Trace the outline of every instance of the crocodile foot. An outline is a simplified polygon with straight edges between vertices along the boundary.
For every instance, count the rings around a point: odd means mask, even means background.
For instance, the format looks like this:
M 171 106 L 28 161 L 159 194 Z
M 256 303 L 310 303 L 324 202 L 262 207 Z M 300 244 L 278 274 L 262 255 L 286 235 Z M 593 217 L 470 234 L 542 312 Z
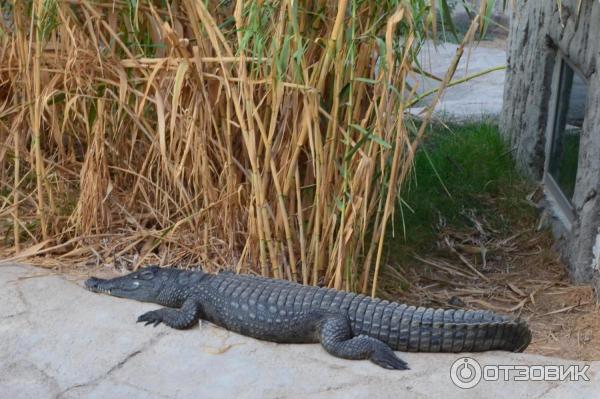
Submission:
M 388 346 L 382 343 L 382 345 L 377 345 L 376 348 L 371 355 L 370 360 L 374 363 L 386 369 L 393 370 L 409 370 L 408 364 L 397 356 Z
M 137 320 L 138 324 L 139 323 L 144 321 L 146 326 L 153 324 L 155 328 L 158 325 L 162 322 L 163 322 L 163 318 L 161 314 L 161 309 L 157 309 L 159 310 L 155 310 L 147 312 L 139 316 Z

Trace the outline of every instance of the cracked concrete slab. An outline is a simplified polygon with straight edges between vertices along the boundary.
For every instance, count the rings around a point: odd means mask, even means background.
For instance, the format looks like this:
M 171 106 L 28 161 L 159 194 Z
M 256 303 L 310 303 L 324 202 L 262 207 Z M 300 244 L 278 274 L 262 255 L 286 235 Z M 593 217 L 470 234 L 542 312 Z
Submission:
M 505 75 L 505 70 L 498 70 L 456 85 L 447 89 L 435 109 L 434 116 L 440 119 L 461 122 L 489 118 L 493 119 L 498 118 L 502 110 Z M 487 47 L 483 44 L 465 50 L 454 76 L 454 81 L 497 67 L 505 66 L 507 61 L 506 49 L 496 47 Z M 439 43 L 435 45 L 431 42 L 427 42 L 419 56 L 419 61 L 423 70 L 440 78 L 444 77 L 458 46 L 450 43 Z M 422 94 L 439 86 L 439 81 L 420 75 L 410 81 L 413 86 L 417 85 L 417 93 Z M 425 106 L 431 103 L 435 96 L 430 95 L 410 109 L 411 113 L 417 115 L 423 111 Z
M 162 325 L 154 328 L 134 323 L 138 315 L 157 306 L 89 293 L 81 287 L 81 282 L 72 282 L 44 270 L 22 265 L 0 265 L 0 330 L 0 397 L 13 398 L 350 398 L 451 398 L 558 397 L 596 398 L 600 388 L 600 362 L 590 362 L 590 382 L 495 382 L 483 381 L 473 389 L 463 390 L 453 385 L 450 378 L 451 364 L 463 355 L 399 353 L 410 365 L 412 370 L 403 372 L 383 370 L 367 361 L 348 361 L 330 356 L 318 345 L 282 345 L 259 341 L 232 333 L 205 322 L 188 331 L 176 331 Z M 528 365 L 565 365 L 582 363 L 532 355 L 501 352 L 468 355 L 483 364 Z

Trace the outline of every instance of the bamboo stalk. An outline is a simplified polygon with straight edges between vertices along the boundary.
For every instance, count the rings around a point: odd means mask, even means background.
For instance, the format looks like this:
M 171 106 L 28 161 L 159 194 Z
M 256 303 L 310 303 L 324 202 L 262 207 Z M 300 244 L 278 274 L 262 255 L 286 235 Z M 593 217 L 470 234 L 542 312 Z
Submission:
M 41 149 L 41 121 L 42 117 L 41 78 L 41 65 L 42 35 L 41 28 L 37 22 L 33 27 L 34 52 L 33 57 L 33 98 L 29 101 L 32 105 L 32 109 L 30 113 L 33 135 L 31 143 L 35 166 L 37 187 L 37 213 L 40 221 L 42 238 L 45 242 L 48 238 L 47 215 L 46 216 L 44 197 L 44 158 Z M 43 3 L 39 0 L 34 3 L 34 15 L 41 19 Z

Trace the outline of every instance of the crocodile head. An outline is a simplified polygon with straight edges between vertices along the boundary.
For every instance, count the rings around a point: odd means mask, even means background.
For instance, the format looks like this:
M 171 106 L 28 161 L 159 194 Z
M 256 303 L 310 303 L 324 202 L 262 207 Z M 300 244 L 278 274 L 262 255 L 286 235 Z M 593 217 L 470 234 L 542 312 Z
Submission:
M 173 282 L 178 280 L 178 275 L 183 272 L 177 269 L 169 268 L 161 268 L 157 266 L 151 266 L 139 270 L 126 275 L 110 279 L 103 279 L 92 277 L 85 282 L 85 287 L 92 292 L 108 294 L 108 295 L 140 301 L 156 303 L 167 306 L 176 306 L 180 300 L 179 295 L 182 290 L 175 288 Z

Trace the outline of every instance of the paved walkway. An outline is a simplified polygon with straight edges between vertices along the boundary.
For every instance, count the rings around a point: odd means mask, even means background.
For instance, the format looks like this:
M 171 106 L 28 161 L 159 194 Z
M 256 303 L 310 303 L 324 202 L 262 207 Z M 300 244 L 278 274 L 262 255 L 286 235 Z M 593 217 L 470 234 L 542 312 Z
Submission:
M 498 70 L 449 88 L 445 92 L 443 97 L 436 108 L 435 115 L 441 119 L 461 121 L 485 118 L 496 118 L 501 114 L 505 75 L 505 70 Z M 487 47 L 483 44 L 465 51 L 453 80 L 461 79 L 495 67 L 506 65 L 506 51 L 501 48 Z M 424 70 L 440 78 L 444 77 L 458 46 L 450 43 L 441 43 L 435 46 L 429 42 L 419 56 L 421 65 Z M 423 93 L 439 86 L 439 82 L 433 79 L 420 76 L 410 82 L 414 85 L 418 84 L 418 93 Z M 432 100 L 434 96 L 428 96 L 410 111 L 418 114 L 424 106 Z
M 412 366 L 410 371 L 386 371 L 366 361 L 347 361 L 330 356 L 318 345 L 281 345 L 263 342 L 234 334 L 205 322 L 189 331 L 176 331 L 162 325 L 154 328 L 134 323 L 138 315 L 157 306 L 90 293 L 82 288 L 82 281 L 69 281 L 46 270 L 20 265 L 0 265 L 0 398 L 341 398 L 542 398 L 598 398 L 600 390 L 600 362 L 590 363 L 589 382 L 480 382 L 474 389 L 464 390 L 452 384 L 449 372 L 452 364 L 462 355 L 448 354 L 400 354 Z M 501 352 L 469 355 L 482 364 L 519 365 L 562 365 L 574 362 L 532 355 Z

